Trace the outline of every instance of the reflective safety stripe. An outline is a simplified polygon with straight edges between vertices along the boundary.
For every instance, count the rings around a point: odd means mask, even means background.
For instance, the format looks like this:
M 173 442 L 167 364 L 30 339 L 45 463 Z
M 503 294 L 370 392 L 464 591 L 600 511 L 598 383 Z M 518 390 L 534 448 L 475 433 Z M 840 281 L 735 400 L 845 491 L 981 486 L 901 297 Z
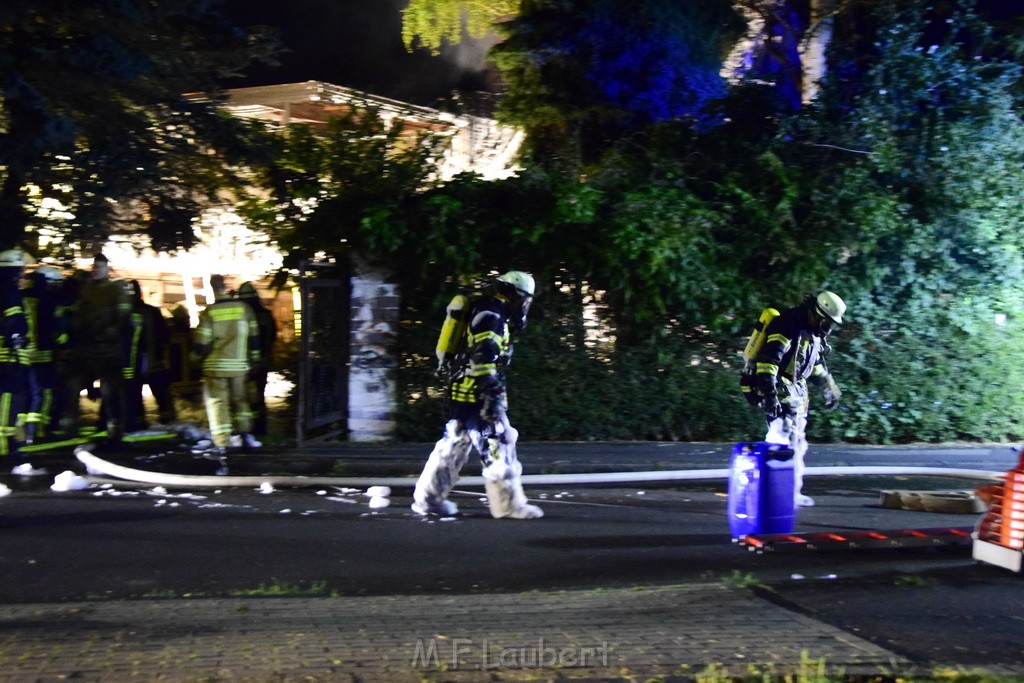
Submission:
M 28 354 L 26 350 L 22 349 L 15 351 L 0 346 L 0 364 L 5 363 L 15 363 L 26 366 L 30 365 Z
M 210 358 L 203 366 L 204 370 L 215 371 L 246 371 L 249 367 L 248 361 L 244 359 L 237 359 L 225 358 L 221 359 L 215 358 Z
M 48 349 L 37 349 L 30 351 L 29 356 L 30 362 L 33 364 L 41 364 L 53 362 L 53 351 Z
M 40 408 L 40 421 L 37 434 L 41 437 L 46 437 L 47 429 L 52 420 L 51 413 L 53 406 L 53 389 L 45 387 L 42 391 L 42 400 Z
M 143 328 L 143 317 L 141 313 L 132 313 L 130 317 L 132 330 L 132 337 L 130 343 L 130 356 L 127 368 L 132 376 L 126 375 L 126 378 L 133 378 L 138 356 L 139 346 L 139 342 Z
M 775 333 L 770 335 L 769 335 L 766 341 L 766 345 L 768 344 L 777 343 L 781 345 L 783 350 L 783 354 L 788 351 L 791 345 L 791 339 L 780 333 Z
M 492 363 L 488 363 L 486 364 L 472 365 L 468 370 L 468 376 L 477 377 L 493 374 L 496 372 L 497 368 L 496 364 Z
M 452 399 L 457 402 L 468 403 L 476 403 L 476 391 L 475 393 L 476 381 L 472 378 L 466 377 L 457 382 L 452 386 L 451 393 Z
M 505 338 L 495 332 L 488 330 L 474 335 L 470 335 L 470 343 L 474 346 L 488 339 L 493 339 L 499 348 L 500 349 L 504 349 L 504 347 L 507 342 L 507 334 Z
M 244 310 L 238 307 L 226 307 L 222 308 L 214 308 L 208 311 L 215 322 L 222 322 L 240 320 L 244 319 Z
M 757 365 L 757 374 L 767 374 L 773 376 L 778 376 L 779 367 L 777 365 L 770 363 L 759 362 Z
M 0 395 L 0 455 L 7 455 L 11 453 L 10 439 L 15 436 L 16 432 L 14 425 L 10 424 L 12 397 L 12 393 L 4 393 Z

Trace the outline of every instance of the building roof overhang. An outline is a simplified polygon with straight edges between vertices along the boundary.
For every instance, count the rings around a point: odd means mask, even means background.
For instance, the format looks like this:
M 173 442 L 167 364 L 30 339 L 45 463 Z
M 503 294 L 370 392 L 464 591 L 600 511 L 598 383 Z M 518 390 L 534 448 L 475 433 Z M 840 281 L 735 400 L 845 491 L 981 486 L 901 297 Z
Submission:
M 242 118 L 255 119 L 281 126 L 300 124 L 322 127 L 333 117 L 342 116 L 356 107 L 377 109 L 382 115 L 398 117 L 408 126 L 427 126 L 440 129 L 461 125 L 457 117 L 431 108 L 419 106 L 319 81 L 304 82 L 228 89 L 220 106 L 226 111 Z M 203 95 L 193 93 L 192 98 L 203 99 Z

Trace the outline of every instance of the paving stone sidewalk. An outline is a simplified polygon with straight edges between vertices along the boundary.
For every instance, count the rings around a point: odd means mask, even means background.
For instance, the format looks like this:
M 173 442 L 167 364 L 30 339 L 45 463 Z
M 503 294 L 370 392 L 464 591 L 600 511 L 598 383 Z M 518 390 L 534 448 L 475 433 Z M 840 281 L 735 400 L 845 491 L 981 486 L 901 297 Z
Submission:
M 607 681 L 644 680 L 654 676 L 685 680 L 714 666 L 720 674 L 749 675 L 752 666 L 763 672 L 819 672 L 821 664 L 831 673 L 898 671 L 908 663 L 893 653 L 816 620 L 763 600 L 749 590 L 716 584 L 633 589 L 457 595 L 313 598 L 186 598 L 6 605 L 0 618 L 0 681 L 218 681 L 362 681 L 395 683 L 431 681 L 560 681 L 579 679 Z

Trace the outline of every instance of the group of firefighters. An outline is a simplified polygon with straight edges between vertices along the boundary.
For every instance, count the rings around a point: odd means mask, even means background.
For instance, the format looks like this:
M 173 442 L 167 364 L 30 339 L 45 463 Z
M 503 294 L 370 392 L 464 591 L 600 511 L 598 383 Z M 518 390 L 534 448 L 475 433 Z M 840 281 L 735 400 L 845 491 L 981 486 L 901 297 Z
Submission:
M 108 437 L 117 440 L 128 427 L 144 427 L 140 385 L 148 382 L 158 405 L 161 423 L 175 420 L 161 339 L 166 339 L 161 312 L 143 302 L 137 282 L 129 292 L 121 281 L 110 280 L 107 259 L 97 254 L 90 278 L 69 287 L 56 267 L 37 266 L 26 289 L 18 288 L 24 264 L 19 251 L 0 253 L 0 305 L 3 311 L 0 362 L 0 455 L 12 452 L 20 443 L 78 427 L 78 394 L 100 379 Z M 521 485 L 522 467 L 516 456 L 517 432 L 508 419 L 505 374 L 515 335 L 523 329 L 536 291 L 532 275 L 513 269 L 494 279 L 494 292 L 467 300 L 459 354 L 444 361 L 451 415 L 415 486 L 412 509 L 418 515 L 456 515 L 457 507 L 447 499 L 471 450 L 476 450 L 481 459 L 490 512 L 495 518 L 535 519 L 544 515 L 540 508 L 528 502 Z M 825 365 L 828 334 L 842 321 L 847 306 L 837 294 L 822 290 L 782 313 L 767 308 L 746 352 L 741 388 L 748 400 L 764 412 L 768 428 L 765 440 L 786 444 L 794 451 L 796 507 L 815 503 L 801 491 L 809 404 L 808 380 L 821 385 L 827 408 L 834 408 L 842 394 Z M 276 335 L 272 316 L 262 306 L 251 282 L 241 285 L 238 299 L 227 294 L 222 275 L 210 278 L 216 299 L 202 313 L 192 337 L 197 355 L 203 359 L 203 388 L 213 447 L 221 451 L 230 446 L 259 447 L 255 435 L 265 431 L 264 395 L 269 349 Z
M 100 426 L 109 442 L 119 442 L 125 433 L 149 428 L 143 397 L 143 385 L 148 385 L 157 406 L 157 421 L 166 427 L 177 421 L 168 349 L 173 332 L 184 336 L 196 360 L 201 360 L 204 397 L 214 445 L 259 447 L 255 434 L 266 433 L 265 387 L 276 330 L 273 314 L 263 307 L 253 283 L 241 284 L 237 299 L 227 296 L 221 276 L 216 301 L 203 310 L 197 330 L 189 330 L 188 319 L 167 319 L 158 307 L 145 303 L 139 282 L 111 278 L 110 266 L 104 254 L 95 254 L 90 272 L 77 271 L 68 278 L 60 267 L 39 263 L 26 275 L 25 253 L 18 249 L 0 251 L 0 456 L 19 455 L 24 447 L 40 442 L 78 438 L 81 432 L 80 399 L 83 393 L 96 398 L 95 385 L 99 383 Z M 237 400 L 237 383 L 243 387 L 244 401 Z M 215 317 L 227 299 L 228 314 Z M 227 385 L 223 377 L 242 377 Z

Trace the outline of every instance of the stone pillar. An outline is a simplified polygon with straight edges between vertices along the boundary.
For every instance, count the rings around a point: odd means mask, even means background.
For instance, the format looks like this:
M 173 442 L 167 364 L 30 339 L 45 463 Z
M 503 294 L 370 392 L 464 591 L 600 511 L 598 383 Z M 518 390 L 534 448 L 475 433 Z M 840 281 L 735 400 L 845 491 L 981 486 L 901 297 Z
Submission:
M 397 285 L 386 282 L 384 273 L 362 272 L 352 278 L 350 355 L 348 428 L 350 441 L 384 440 L 393 437 L 397 390 L 396 383 L 397 356 L 395 349 L 399 320 L 399 299 Z

